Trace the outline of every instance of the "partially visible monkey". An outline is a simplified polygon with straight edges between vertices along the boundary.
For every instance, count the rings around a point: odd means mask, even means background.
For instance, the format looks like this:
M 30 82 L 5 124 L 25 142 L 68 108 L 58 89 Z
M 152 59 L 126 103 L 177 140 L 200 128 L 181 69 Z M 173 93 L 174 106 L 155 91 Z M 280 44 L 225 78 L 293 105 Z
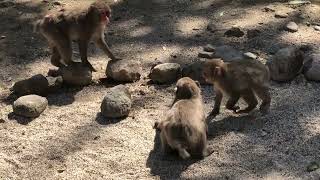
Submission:
M 269 84 L 270 76 L 269 69 L 263 64 L 257 60 L 245 59 L 238 61 L 228 62 L 224 62 L 220 59 L 215 59 L 205 62 L 203 70 L 203 76 L 208 83 L 212 83 L 216 94 L 214 107 L 209 116 L 214 116 L 219 114 L 221 102 L 223 95 L 229 95 L 230 97 L 227 102 L 226 108 L 235 112 L 236 113 L 248 113 L 256 107 L 258 103 L 254 93 L 263 100 L 259 110 L 263 113 L 267 113 L 270 107 L 271 97 L 269 91 Z M 241 110 L 239 106 L 235 106 L 240 97 L 242 97 L 248 105 L 248 107 Z
M 50 14 L 46 15 L 43 19 L 39 20 L 35 25 L 35 31 L 40 30 L 41 34 L 46 38 L 52 50 L 51 63 L 55 66 L 60 67 L 66 65 L 72 64 L 72 50 L 71 43 L 73 39 L 78 42 L 81 59 L 82 63 L 89 67 L 92 71 L 96 71 L 89 62 L 87 58 L 87 50 L 90 40 L 93 40 L 97 46 L 103 50 L 111 60 L 118 60 L 120 59 L 115 57 L 106 43 L 104 37 L 104 32 L 107 24 L 109 23 L 111 15 L 111 10 L 107 3 L 101 0 L 97 0 L 97 1 L 91 4 L 90 7 L 82 9 L 66 10 L 68 11 L 59 12 L 55 14 Z M 63 63 L 59 60 L 63 59 Z
M 181 158 L 186 159 L 192 157 L 190 156 L 203 158 L 211 154 L 212 150 L 207 147 L 207 126 L 205 120 L 205 116 L 201 93 L 200 89 L 197 85 L 195 81 L 187 77 L 179 79 L 176 85 L 177 86 L 176 95 L 176 101 L 167 114 L 166 119 L 160 122 L 155 122 L 155 128 L 161 131 L 160 135 L 163 152 L 169 152 L 173 150 L 177 150 Z

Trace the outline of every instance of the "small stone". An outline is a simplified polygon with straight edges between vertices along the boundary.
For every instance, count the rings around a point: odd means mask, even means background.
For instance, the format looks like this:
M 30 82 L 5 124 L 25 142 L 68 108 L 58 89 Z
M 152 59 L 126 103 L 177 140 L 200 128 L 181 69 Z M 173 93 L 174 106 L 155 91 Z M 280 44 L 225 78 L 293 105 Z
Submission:
M 316 31 L 320 31 L 320 26 L 314 26 L 314 28 Z
M 275 17 L 278 18 L 287 18 L 288 16 L 288 14 L 283 12 L 276 12 Z
M 1 118 L 0 119 L 0 123 L 5 123 L 5 120 Z
M 213 55 L 214 58 L 220 58 L 224 60 L 222 61 L 236 61 L 241 60 L 245 57 L 243 57 L 243 52 L 240 51 L 232 47 L 227 45 L 222 45 L 224 46 L 219 46 L 215 48 L 215 51 Z
M 254 54 L 250 52 L 246 52 L 245 54 L 244 52 L 244 56 L 249 58 L 252 59 L 257 59 L 257 55 Z
M 100 139 L 100 136 L 96 136 L 95 135 L 94 140 L 96 140 Z
M 260 35 L 261 33 L 261 31 L 256 29 L 251 29 L 253 30 L 248 30 L 247 33 L 247 37 L 251 39 L 252 38 L 254 38 Z
M 291 5 L 300 5 L 311 4 L 311 1 L 301 0 L 292 0 L 294 1 L 289 1 L 288 4 Z
M 241 28 L 233 27 L 231 29 L 227 30 L 224 34 L 225 36 L 230 37 L 240 37 L 244 36 L 244 32 L 239 29 Z
M 57 171 L 58 173 L 62 173 L 66 170 L 62 169 L 58 169 Z
M 92 79 L 92 73 L 89 67 L 85 66 L 81 63 L 73 63 L 73 64 L 66 66 L 68 67 L 63 67 L 60 69 L 62 77 L 64 83 L 77 86 L 83 86 L 88 85 L 91 83 Z
M 290 32 L 297 32 L 298 30 L 298 25 L 294 22 L 289 22 L 286 26 L 286 30 Z
M 131 109 L 132 104 L 131 95 L 128 89 L 123 85 L 118 85 L 108 90 L 101 104 L 101 111 L 102 115 L 108 118 L 119 118 L 123 117 L 128 116 Z
M 166 83 L 172 83 L 174 82 L 180 77 L 181 73 L 181 68 L 179 64 L 175 63 L 164 63 L 162 64 L 156 65 L 156 66 L 152 68 L 150 74 L 149 73 L 149 78 L 155 83 L 163 84 Z
M 3 35 L 0 37 L 0 39 L 5 39 L 7 37 Z
M 214 33 L 217 29 L 215 25 L 213 24 L 209 24 L 207 27 L 207 29 L 209 32 Z
M 48 102 L 46 98 L 36 95 L 26 95 L 28 96 L 23 96 L 17 99 L 13 104 L 13 110 L 14 114 L 19 115 L 25 117 L 34 118 L 40 116 L 40 115 L 46 108 L 48 104 Z
M 62 4 L 60 2 L 56 1 L 52 3 L 54 4 L 52 5 L 56 5 L 60 6 Z
M 48 94 L 49 90 L 48 86 L 50 86 L 46 77 L 40 74 L 37 74 L 27 79 L 16 82 L 10 90 L 15 94 L 19 96 L 27 95 L 32 94 L 42 95 L 44 96 Z
M 319 163 L 314 161 L 315 162 L 311 162 L 307 167 L 307 171 L 310 172 L 314 171 L 320 168 L 320 164 Z
M 273 5 L 269 5 L 267 6 L 262 10 L 265 12 L 275 12 L 275 7 Z
M 204 51 L 209 52 L 214 52 L 215 51 L 215 47 L 212 45 L 211 44 L 207 44 L 203 49 Z
M 141 65 L 139 61 L 129 60 L 120 60 L 118 61 L 110 61 L 107 66 L 106 71 L 106 75 L 112 79 L 116 81 L 125 82 L 132 82 L 137 81 L 140 79 L 142 70 Z
M 198 53 L 198 57 L 203 58 L 211 59 L 214 58 L 214 53 L 210 52 L 203 51 Z
M 263 129 L 261 132 L 261 136 L 263 137 L 269 134 L 265 131 Z

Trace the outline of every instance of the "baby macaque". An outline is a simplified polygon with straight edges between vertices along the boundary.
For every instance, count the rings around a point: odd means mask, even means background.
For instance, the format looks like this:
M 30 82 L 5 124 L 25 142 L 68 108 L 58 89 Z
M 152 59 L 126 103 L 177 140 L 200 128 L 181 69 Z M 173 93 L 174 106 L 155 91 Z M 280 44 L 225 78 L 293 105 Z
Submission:
M 224 62 L 219 59 L 216 59 L 205 62 L 203 70 L 203 76 L 208 83 L 212 83 L 216 94 L 214 107 L 209 116 L 215 116 L 219 113 L 221 102 L 223 95 L 227 95 L 230 97 L 227 102 L 226 108 L 235 112 L 236 113 L 247 113 L 254 109 L 257 106 L 258 102 L 254 93 L 263 100 L 259 110 L 263 113 L 267 113 L 270 107 L 271 97 L 269 91 L 269 82 L 270 76 L 269 69 L 263 64 L 257 60 L 245 59 L 238 61 L 228 62 Z M 239 106 L 235 106 L 238 101 L 241 96 L 249 106 L 241 110 Z
M 176 101 L 168 112 L 165 120 L 155 124 L 155 128 L 161 131 L 160 135 L 163 152 L 169 152 L 174 150 L 178 151 L 180 157 L 184 159 L 190 158 L 191 156 L 203 158 L 211 154 L 212 150 L 207 147 L 207 126 L 205 120 L 205 116 L 201 93 L 201 91 L 196 82 L 191 79 L 187 77 L 179 79 L 176 85 L 177 86 L 176 95 Z
M 96 71 L 88 60 L 87 57 L 87 51 L 90 40 L 93 40 L 98 47 L 104 51 L 111 60 L 116 60 L 120 59 L 115 57 L 106 43 L 104 37 L 104 32 L 107 24 L 109 23 L 111 15 L 111 10 L 107 3 L 101 0 L 97 0 L 88 7 L 79 9 L 68 10 L 59 12 L 55 14 L 48 14 L 42 19 L 38 21 L 35 26 L 35 31 L 40 30 L 41 34 L 46 38 L 52 50 L 51 62 L 54 66 L 61 67 L 73 63 L 72 58 L 72 50 L 71 43 L 74 39 L 78 44 L 82 63 L 87 66 L 93 71 Z M 60 61 L 62 58 L 62 62 Z

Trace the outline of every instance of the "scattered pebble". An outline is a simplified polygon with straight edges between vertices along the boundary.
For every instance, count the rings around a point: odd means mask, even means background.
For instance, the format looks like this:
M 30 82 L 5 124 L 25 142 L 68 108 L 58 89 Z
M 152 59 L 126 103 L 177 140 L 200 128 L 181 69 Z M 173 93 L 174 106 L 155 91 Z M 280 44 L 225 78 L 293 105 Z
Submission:
M 227 30 L 224 34 L 225 36 L 230 37 L 240 37 L 244 36 L 244 32 L 239 29 L 241 28 L 233 27 L 231 29 Z
M 300 5 L 311 4 L 311 1 L 301 0 L 292 0 L 294 1 L 289 1 L 288 4 L 291 5 Z
M 207 44 L 203 49 L 204 51 L 209 52 L 214 52 L 215 51 L 215 47 L 212 45 L 211 44 Z
M 288 14 L 283 12 L 276 12 L 275 17 L 278 18 L 287 18 L 288 16 Z
M 320 168 L 320 164 L 319 163 L 314 161 L 315 162 L 311 162 L 307 167 L 307 171 L 310 172 L 314 171 Z
M 249 58 L 252 59 L 257 59 L 257 55 L 254 54 L 250 52 L 246 52 L 245 54 L 244 52 L 244 56 Z
M 198 53 L 198 57 L 203 58 L 211 59 L 214 58 L 214 53 L 210 52 L 203 51 Z
M 320 26 L 314 26 L 314 28 L 316 31 L 320 31 Z
M 62 173 L 66 170 L 62 169 L 57 170 L 58 173 Z
M 0 39 L 5 39 L 7 37 L 3 35 L 0 37 Z
M 297 32 L 298 30 L 298 25 L 294 22 L 290 21 L 292 22 L 289 22 L 286 26 L 286 30 L 290 32 Z
M 156 66 L 152 68 L 150 73 L 149 76 L 149 77 L 154 83 L 158 83 L 162 84 L 167 83 L 172 83 L 178 79 L 180 77 L 181 73 L 181 68 L 179 64 L 175 63 L 165 63 L 157 65 Z

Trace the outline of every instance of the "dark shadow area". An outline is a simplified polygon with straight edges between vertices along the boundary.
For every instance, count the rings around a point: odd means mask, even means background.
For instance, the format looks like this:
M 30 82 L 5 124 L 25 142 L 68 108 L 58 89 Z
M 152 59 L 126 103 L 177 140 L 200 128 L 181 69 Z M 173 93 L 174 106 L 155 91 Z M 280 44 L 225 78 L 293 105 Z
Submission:
M 113 79 L 109 77 L 105 77 L 107 78 L 100 78 L 99 81 L 99 85 L 103 85 L 104 87 L 109 88 L 119 85 L 123 84 L 121 85 L 132 83 L 130 82 L 120 82 Z
M 245 115 L 237 117 L 233 116 L 229 116 L 218 121 L 212 121 L 214 120 L 209 121 L 208 126 L 208 137 L 209 139 L 213 139 L 216 137 L 232 131 L 238 131 L 242 132 L 250 130 L 257 130 L 263 128 L 264 123 L 262 118 L 260 118 L 254 115 Z
M 59 89 L 56 93 L 51 93 L 47 96 L 48 104 L 48 105 L 63 106 L 71 104 L 75 101 L 75 95 L 83 89 L 83 87 L 79 86 L 79 87 L 67 85 L 63 85 L 63 87 Z
M 17 115 L 16 115 L 12 112 L 8 114 L 8 119 L 18 121 L 16 122 L 22 125 L 27 125 L 36 118 L 28 118 Z
M 128 117 L 118 118 L 108 118 L 103 116 L 101 112 L 97 113 L 95 120 L 98 124 L 103 125 L 115 124 L 121 121 L 122 120 L 126 119 Z
M 195 159 L 185 160 L 180 159 L 177 153 L 168 154 L 164 154 L 161 149 L 160 131 L 156 131 L 156 134 L 154 140 L 154 146 L 153 150 L 150 151 L 146 164 L 146 166 L 150 168 L 151 170 L 151 174 L 155 176 L 159 176 L 161 180 L 162 179 L 179 179 L 182 172 L 187 169 L 190 165 L 198 161 L 200 161 Z

